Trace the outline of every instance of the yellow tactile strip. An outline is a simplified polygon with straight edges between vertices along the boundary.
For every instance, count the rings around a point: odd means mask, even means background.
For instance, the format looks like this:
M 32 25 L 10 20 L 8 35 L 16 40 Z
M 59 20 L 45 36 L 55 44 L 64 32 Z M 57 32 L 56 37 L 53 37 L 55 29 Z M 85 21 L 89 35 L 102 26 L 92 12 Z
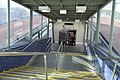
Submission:
M 8 71 L 4 71 L 1 73 L 0 74 L 0 80 L 4 79 L 5 80 L 5 79 L 8 80 L 8 79 L 11 80 L 26 80 L 30 79 L 39 80 L 45 80 L 45 73 L 44 68 L 37 67 L 27 66 L 23 66 L 25 67 L 15 68 L 17 69 L 12 69 Z M 48 69 L 48 80 L 102 80 L 96 73 L 92 72 L 79 71 L 65 70 L 57 70 L 56 72 L 56 70 L 52 68 L 48 68 L 47 71 Z

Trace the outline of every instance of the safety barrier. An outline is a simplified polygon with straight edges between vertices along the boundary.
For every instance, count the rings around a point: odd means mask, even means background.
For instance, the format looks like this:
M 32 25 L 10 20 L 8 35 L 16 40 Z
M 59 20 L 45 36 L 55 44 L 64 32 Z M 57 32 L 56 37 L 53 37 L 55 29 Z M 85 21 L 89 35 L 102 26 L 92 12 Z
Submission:
M 37 40 L 36 40 L 28 44 L 25 44 L 17 47 L 11 48 L 4 50 L 6 52 L 46 52 L 50 50 L 51 46 L 51 38 L 47 38 L 45 39 L 39 40 L 41 39 Z M 9 70 L 7 69 L 15 68 L 26 65 L 32 57 L 33 56 L 1 56 L 0 59 L 0 71 Z

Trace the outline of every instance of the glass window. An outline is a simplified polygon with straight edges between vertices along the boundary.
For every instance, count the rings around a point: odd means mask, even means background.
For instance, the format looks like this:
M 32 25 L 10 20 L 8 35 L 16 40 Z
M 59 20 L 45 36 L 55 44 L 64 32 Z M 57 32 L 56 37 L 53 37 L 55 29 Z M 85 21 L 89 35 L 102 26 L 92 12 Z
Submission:
M 43 30 L 42 37 L 43 38 L 47 38 L 47 28 L 46 26 Z
M 44 16 L 43 17 L 43 24 L 46 23 L 48 23 L 48 18 Z
M 8 22 L 7 19 L 8 21 L 7 16 L 8 12 L 7 14 L 8 10 L 8 6 L 6 5 L 8 5 L 8 1 L 6 0 L 0 0 L 0 48 L 8 47 L 7 46 L 7 25 Z
M 28 33 L 29 24 L 30 10 L 17 3 L 15 3 L 15 2 L 11 0 L 10 3 L 10 14 L 11 18 L 10 16 L 11 20 L 10 18 L 11 22 L 10 26 L 11 32 L 10 37 L 11 43 L 15 42 L 15 41 L 20 39 L 21 37 L 26 36 L 24 35 Z
M 116 3 L 115 17 L 113 18 L 115 18 L 114 23 L 114 35 L 113 42 L 113 46 L 118 53 L 120 53 L 120 9 L 119 11 L 120 5 L 120 0 L 117 0 Z
M 33 11 L 33 29 L 37 28 L 35 27 L 40 27 L 41 23 L 41 15 L 40 14 Z
M 109 37 L 110 27 L 111 22 L 110 24 L 111 20 L 111 16 L 112 10 L 112 2 L 109 3 L 109 4 L 102 9 L 101 10 L 101 15 L 100 22 L 100 26 L 101 32 L 105 38 L 109 41 Z

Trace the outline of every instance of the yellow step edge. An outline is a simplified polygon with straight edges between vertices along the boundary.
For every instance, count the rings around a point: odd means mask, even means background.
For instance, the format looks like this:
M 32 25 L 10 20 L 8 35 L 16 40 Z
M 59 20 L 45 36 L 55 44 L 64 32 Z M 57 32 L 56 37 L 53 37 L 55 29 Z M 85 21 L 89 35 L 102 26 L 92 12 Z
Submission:
M 11 74 L 20 75 L 31 76 L 35 77 L 37 75 L 45 75 L 45 73 L 35 73 L 37 72 L 33 73 L 28 73 L 16 72 L 5 72 L 2 74 Z
M 27 78 L 35 78 L 32 76 L 21 75 L 13 74 L 1 73 L 0 74 L 0 75 L 5 76 L 12 77 L 16 77 L 25 78 L 29 79 Z
M 29 69 L 43 69 L 39 67 L 40 68 L 32 68 L 28 67 L 30 68 L 19 68 L 9 69 L 12 70 L 18 70 Z
M 4 79 L 15 80 L 22 80 L 20 79 L 25 80 L 27 79 L 21 78 L 11 77 L 5 76 L 7 77 L 1 76 L 0 75 L 0 80 Z

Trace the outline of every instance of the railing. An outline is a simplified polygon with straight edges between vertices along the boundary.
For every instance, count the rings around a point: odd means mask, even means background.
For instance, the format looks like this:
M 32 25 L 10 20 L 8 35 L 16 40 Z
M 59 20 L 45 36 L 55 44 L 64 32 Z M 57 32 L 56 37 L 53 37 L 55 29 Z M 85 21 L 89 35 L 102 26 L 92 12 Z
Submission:
M 81 65 L 87 67 L 90 69 L 96 72 L 100 71 L 99 72 L 99 74 L 103 74 L 102 75 L 107 73 L 105 70 L 105 65 L 106 67 L 108 62 L 109 64 L 111 60 L 113 60 L 117 63 L 114 64 L 114 68 L 111 73 L 113 74 L 107 76 L 109 78 L 106 80 L 115 80 L 120 79 L 118 74 L 117 78 L 116 75 L 117 75 L 116 71 L 118 71 L 118 66 L 120 59 L 120 58 L 116 58 L 108 57 L 109 58 L 105 57 L 100 57 L 98 58 L 104 60 L 102 67 L 102 68 L 97 67 L 99 63 L 97 60 L 98 57 L 92 56 L 83 55 L 76 53 L 72 53 L 58 52 L 51 52 L 49 53 L 45 52 L 47 53 L 43 52 L 45 53 L 41 52 L 28 52 L 30 53 L 22 52 L 0 52 L 0 57 L 9 57 L 7 58 L 14 56 L 12 57 L 17 56 L 21 56 L 19 57 L 26 56 L 33 56 L 37 55 L 36 56 L 40 55 L 42 56 L 43 54 L 44 58 L 44 65 L 46 77 L 46 80 L 48 80 L 48 72 L 47 67 L 48 69 L 47 56 L 50 55 L 57 55 L 54 61 L 55 61 L 56 65 L 59 63 L 60 64 L 61 64 L 58 60 L 58 56 L 61 60 L 63 58 L 60 58 L 60 56 L 71 57 L 72 59 L 71 63 L 72 65 L 72 61 L 73 61 L 79 64 L 83 64 Z M 58 70 L 58 66 L 56 66 L 56 70 Z M 100 69 L 95 69 L 95 67 L 99 68 Z M 90 67 L 94 66 L 93 67 L 93 68 Z M 64 59 L 63 60 L 65 63 Z M 8 65 L 11 63 L 7 64 Z M 106 75 L 104 75 L 105 76 L 106 78 Z M 74 66 L 76 66 L 75 64 Z
M 90 49 L 91 52 L 88 53 L 93 53 L 96 58 L 98 65 L 97 63 L 97 67 L 101 67 L 101 69 L 103 68 L 99 65 L 103 65 L 104 62 L 106 62 L 107 58 L 100 58 L 101 56 L 104 57 L 111 57 L 109 59 L 109 63 L 106 64 L 108 64 L 108 68 L 105 69 L 107 70 L 108 69 L 113 70 L 113 72 L 111 76 L 112 76 L 111 80 L 117 80 L 119 79 L 114 79 L 114 77 L 115 73 L 116 73 L 120 72 L 120 70 L 117 70 L 116 72 L 116 64 L 118 69 L 118 66 L 120 69 L 120 65 L 117 63 L 120 63 L 116 60 L 113 60 L 113 57 L 115 59 L 119 58 L 119 55 L 115 53 L 117 52 L 114 50 L 114 49 L 113 47 L 113 52 L 114 56 L 109 54 L 108 53 L 108 46 L 109 48 L 108 43 L 109 45 L 108 40 L 106 43 L 106 40 L 100 32 L 99 40 L 100 38 L 101 42 L 98 44 L 96 44 L 93 38 L 93 41 L 91 41 L 90 37 L 95 38 L 95 34 L 96 30 L 94 26 L 94 25 L 89 22 L 88 25 L 89 23 L 89 29 L 88 29 L 90 34 L 91 30 L 90 30 L 91 28 L 93 32 L 94 30 L 94 34 L 90 35 L 87 36 L 89 37 L 87 42 L 92 46 L 88 46 L 91 47 L 92 47 L 93 50 Z M 104 46 L 103 47 L 102 49 L 102 45 L 100 48 L 101 43 L 102 44 L 106 45 Z M 101 75 L 104 79 L 104 76 L 102 76 L 104 74 Z M 120 74 L 118 75 L 116 76 L 119 77 L 120 75 Z M 106 74 L 109 75 L 109 73 Z M 107 79 L 108 80 L 111 78 Z
M 103 44 L 106 45 L 102 47 L 110 48 L 109 47 L 109 43 L 106 39 L 102 34 L 100 31 L 99 36 L 99 40 L 102 41 L 98 44 Z M 96 30 L 94 25 L 90 22 L 89 21 L 90 28 L 92 25 L 92 30 L 94 34 L 90 36 L 94 36 L 92 37 L 95 38 L 95 36 Z M 112 47 L 113 52 L 116 56 L 120 56 L 118 52 L 113 48 L 115 47 Z M 94 43 L 95 41 L 92 42 Z M 94 40 L 96 39 L 92 39 Z M 90 40 L 89 39 L 89 41 L 90 41 Z M 95 43 L 95 45 L 96 45 L 96 44 Z M 98 45 L 97 44 L 97 46 L 98 46 Z

